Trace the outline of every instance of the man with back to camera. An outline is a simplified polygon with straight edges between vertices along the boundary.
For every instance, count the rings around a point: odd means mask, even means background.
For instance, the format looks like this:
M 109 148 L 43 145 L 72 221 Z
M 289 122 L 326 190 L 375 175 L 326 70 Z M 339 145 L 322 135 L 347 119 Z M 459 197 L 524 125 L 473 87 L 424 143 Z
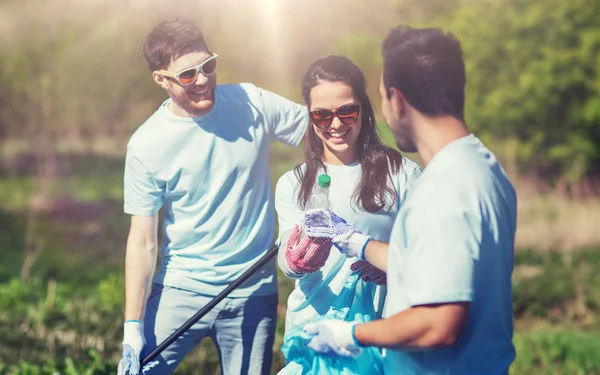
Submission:
M 338 218 L 334 228 L 310 227 L 305 230 L 312 237 L 330 237 L 342 252 L 349 257 L 358 256 L 387 272 L 388 291 L 383 319 L 363 324 L 331 320 L 307 325 L 304 330 L 315 335 L 308 346 L 318 351 L 351 356 L 363 346 L 375 346 L 383 348 L 385 374 L 506 374 L 515 357 L 511 290 L 516 224 L 516 193 L 506 174 L 493 155 L 467 128 L 464 121 L 464 93 L 466 76 L 460 43 L 453 35 L 436 28 L 419 29 L 401 26 L 390 31 L 382 46 L 384 65 L 380 86 L 383 115 L 401 151 L 418 153 L 425 170 L 396 218 L 389 245 L 372 240 Z
M 132 216 L 126 251 L 126 301 L 122 360 L 119 364 L 119 374 L 139 374 L 140 360 L 266 253 L 273 240 L 274 210 L 269 171 L 269 144 L 275 141 L 294 146 L 299 144 L 309 123 L 307 108 L 250 84 L 216 85 L 217 55 L 210 51 L 200 30 L 190 21 L 176 19 L 159 23 L 148 35 L 144 44 L 144 54 L 155 82 L 168 92 L 169 97 L 158 109 L 132 136 L 127 147 L 124 182 L 124 211 Z M 170 374 L 202 338 L 211 337 L 218 349 L 223 374 L 269 374 L 276 321 L 277 285 L 275 266 L 272 262 L 234 291 L 162 353 L 151 373 Z M 164 215 L 159 269 L 153 279 L 158 249 L 158 213 L 162 207 Z

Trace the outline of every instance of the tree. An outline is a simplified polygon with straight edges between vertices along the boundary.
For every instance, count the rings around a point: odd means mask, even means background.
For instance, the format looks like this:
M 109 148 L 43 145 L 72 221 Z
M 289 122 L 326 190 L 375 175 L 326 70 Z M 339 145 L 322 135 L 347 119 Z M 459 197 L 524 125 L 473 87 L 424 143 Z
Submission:
M 391 2 L 396 6 L 397 21 L 388 28 L 404 22 L 417 27 L 434 26 L 453 32 L 462 42 L 468 77 L 466 111 L 467 124 L 471 130 L 494 146 L 509 164 L 516 167 L 516 172 L 531 173 L 548 181 L 560 181 L 572 185 L 586 176 L 600 171 L 600 3 L 594 0 L 576 0 L 565 2 L 558 0 L 535 2 L 528 0 L 467 0 L 439 1 L 396 0 Z M 379 48 L 383 36 L 361 32 L 342 40 L 339 45 L 348 55 L 359 57 L 363 66 L 378 64 L 378 56 L 365 61 L 365 50 L 374 51 Z

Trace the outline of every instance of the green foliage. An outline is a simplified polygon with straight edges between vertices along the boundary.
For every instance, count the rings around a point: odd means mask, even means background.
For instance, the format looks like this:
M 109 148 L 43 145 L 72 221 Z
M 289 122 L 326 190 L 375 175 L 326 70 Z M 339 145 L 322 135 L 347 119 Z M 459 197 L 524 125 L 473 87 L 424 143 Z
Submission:
M 513 306 L 515 317 L 522 319 L 541 318 L 547 321 L 556 323 L 568 320 L 572 324 L 586 326 L 590 324 L 597 324 L 590 318 L 600 312 L 600 277 L 594 269 L 594 265 L 600 258 L 600 247 L 581 251 L 574 254 L 554 252 L 547 254 L 524 250 L 517 251 L 515 273 L 513 283 Z
M 8 365 L 0 362 L 0 373 L 8 375 L 53 375 L 57 374 L 68 375 L 100 375 L 115 374 L 117 369 L 114 365 L 107 364 L 94 350 L 89 353 L 89 360 L 76 360 L 70 357 L 65 359 L 64 362 L 58 363 L 49 359 L 45 360 L 44 363 L 39 365 L 24 361 L 19 362 L 18 364 Z
M 152 112 L 165 95 L 151 80 L 140 50 L 143 39 L 153 22 L 171 15 L 172 4 L 155 5 L 154 15 L 118 1 L 118 12 L 106 1 L 70 12 L 40 0 L 2 0 L 0 32 L 0 139 L 19 139 L 25 143 L 24 154 L 9 152 L 8 141 L 1 144 L 0 194 L 3 198 L 0 213 L 0 374 L 114 374 L 120 354 L 124 284 L 122 268 L 128 220 L 122 213 L 122 147 L 135 128 Z M 358 63 L 368 78 L 370 97 L 376 102 L 381 65 L 380 44 L 388 28 L 402 22 L 417 26 L 436 25 L 452 31 L 462 40 L 468 72 L 467 121 L 470 128 L 493 147 L 515 171 L 535 173 L 551 180 L 559 178 L 572 183 L 597 170 L 600 160 L 600 2 L 588 0 L 534 2 L 527 0 L 382 0 L 375 6 L 368 2 L 334 0 L 317 4 L 319 13 L 312 2 L 284 2 L 287 10 L 303 10 L 281 24 L 282 34 L 254 27 L 262 9 L 247 3 L 239 13 L 226 8 L 228 23 L 216 16 L 220 5 L 209 1 L 204 24 L 212 46 L 223 56 L 218 79 L 272 83 L 274 91 L 296 95 L 302 70 L 314 59 L 330 53 L 345 54 Z M 600 296 L 600 275 L 594 268 L 600 261 L 600 250 L 592 249 L 571 254 L 517 251 L 513 298 L 517 328 L 515 339 L 518 355 L 512 371 L 516 374 L 600 374 L 598 351 Z M 218 374 L 218 357 L 214 345 L 205 339 L 178 368 L 180 374 Z M 274 145 L 271 163 L 273 182 L 302 159 L 302 149 Z M 285 304 L 294 283 L 280 275 L 279 316 L 272 373 L 286 363 L 279 350 L 282 341 Z M 28 228 L 37 251 L 28 281 L 19 279 Z M 105 136 L 117 157 L 94 156 L 91 143 Z M 201 13 L 196 1 L 188 0 L 181 8 L 190 14 Z M 388 128 L 379 124 L 385 143 L 395 145 Z M 48 168 L 48 160 L 55 162 L 52 178 L 40 180 Z M 30 210 L 40 191 L 45 199 L 35 212 Z M 301 36 L 285 46 L 274 42 L 297 34 Z M 27 218 L 29 211 L 39 213 L 34 224 Z M 83 140 L 76 153 L 73 139 Z
M 504 1 L 475 1 L 466 3 L 449 19 L 446 27 L 456 33 L 462 42 L 468 69 L 467 107 L 469 123 L 474 131 L 482 133 L 490 140 L 517 138 L 520 144 L 515 156 L 520 171 L 536 171 L 550 177 L 561 177 L 572 183 L 581 179 L 600 159 L 599 104 L 600 98 L 600 9 L 598 1 L 589 0 L 532 2 L 525 0 Z
M 0 334 L 3 338 L 0 348 L 0 374 L 88 374 L 95 375 L 115 373 L 120 350 L 119 345 L 122 307 L 118 301 L 122 301 L 123 280 L 121 275 L 112 273 L 100 280 L 97 287 L 80 288 L 75 286 L 57 286 L 53 304 L 49 304 L 49 284 L 36 279 L 26 283 L 14 279 L 0 287 Z M 517 374 L 600 374 L 598 351 L 597 330 L 590 331 L 558 329 L 548 330 L 529 329 L 517 331 L 514 340 L 518 355 L 511 372 Z M 177 370 L 177 374 L 217 374 L 218 358 L 214 345 L 209 341 L 205 341 L 194 350 Z M 276 372 L 286 363 L 277 348 L 281 345 L 284 330 L 282 314 L 278 322 L 272 373 Z M 281 301 L 284 302 L 293 285 L 292 281 L 283 277 L 280 279 Z M 24 327 L 35 327 L 38 333 L 22 334 Z M 96 339 L 104 338 L 104 346 L 94 345 L 93 335 Z M 76 331 L 76 336 L 69 337 L 67 333 Z
M 223 55 L 220 79 L 240 79 L 245 81 L 276 82 L 274 90 L 297 94 L 298 81 L 310 61 L 329 53 L 345 54 L 355 60 L 367 76 L 371 98 L 376 102 L 381 62 L 380 44 L 389 28 L 400 23 L 422 26 L 440 26 L 455 33 L 462 41 L 468 73 L 466 115 L 469 128 L 490 144 L 516 172 L 533 173 L 551 182 L 577 183 L 584 177 L 597 172 L 600 164 L 600 4 L 594 0 L 561 1 L 499 0 L 388 0 L 373 6 L 354 1 L 331 5 L 336 11 L 323 13 L 345 20 L 332 31 L 322 26 L 330 19 L 312 13 L 313 26 L 298 22 L 296 17 L 280 25 L 286 32 L 277 39 L 267 30 L 245 30 L 247 38 L 238 38 L 235 32 L 243 29 L 248 17 L 264 17 L 260 9 L 249 5 L 227 16 L 241 25 L 227 26 L 206 17 L 207 32 Z M 141 51 L 142 39 L 156 19 L 168 17 L 167 6 L 157 10 L 161 15 L 136 10 L 136 22 L 130 22 L 125 11 L 99 26 L 96 21 L 97 12 L 110 11 L 111 4 L 90 6 L 90 10 L 63 14 L 59 17 L 45 17 L 36 11 L 39 1 L 26 0 L 18 27 L 7 26 L 8 34 L 16 34 L 15 38 L 3 38 L 0 53 L 0 137 L 26 138 L 34 144 L 46 144 L 65 136 L 90 141 L 99 136 L 127 138 L 165 96 L 150 79 Z M 267 44 L 262 46 L 259 40 L 284 43 L 287 37 L 297 48 L 286 47 L 289 56 Z M 282 9 L 291 12 L 314 12 L 310 4 L 285 4 Z M 224 10 L 215 5 L 200 6 L 188 1 L 189 10 L 200 9 L 218 14 Z M 243 59 L 255 49 L 261 49 L 261 59 Z M 307 38 L 293 38 L 292 26 L 304 31 Z M 7 2 L 0 5 L 11 13 L 18 9 Z M 273 69 L 265 69 L 264 60 L 273 64 Z M 338 39 L 335 47 L 329 42 Z
M 511 373 L 522 375 L 536 375 L 540 374 L 557 375 L 587 375 L 600 374 L 600 353 L 598 349 L 599 341 L 597 332 L 587 332 L 556 330 L 537 332 L 524 332 L 515 335 L 514 341 L 517 353 L 517 357 L 511 368 Z
M 513 172 L 532 173 L 550 182 L 560 179 L 567 184 L 576 183 L 586 176 L 599 172 L 600 154 L 600 3 L 594 0 L 577 0 L 571 1 L 551 0 L 540 2 L 525 0 L 477 0 L 429 1 L 399 0 L 395 2 L 397 17 L 389 27 L 404 23 L 419 27 L 430 26 L 441 27 L 454 33 L 462 43 L 467 71 L 466 117 L 469 128 L 499 152 L 505 161 L 517 169 Z M 373 72 L 372 66 L 380 66 L 379 50 L 383 35 L 362 31 L 343 37 L 338 44 L 339 52 L 352 57 L 369 75 L 371 81 L 378 79 L 378 71 Z
M 24 232 L 25 221 L 23 215 L 10 215 L 2 210 L 0 208 L 0 249 L 3 249 L 2 254 L 0 257 L 0 284 L 15 274 L 15 265 L 22 263 L 22 250 L 24 246 L 23 236 L 19 235 Z M 14 250 L 19 249 L 18 252 Z M 2 302 L 0 299 L 0 305 Z
M 141 56 L 132 59 L 130 50 L 138 50 L 139 34 L 134 23 L 123 23 L 107 22 L 101 29 L 95 28 L 86 17 L 70 17 L 65 23 L 58 23 L 51 17 L 38 17 L 30 16 L 23 19 L 18 37 L 6 41 L 0 54 L 0 96 L 3 100 L 0 106 L 0 122 L 6 124 L 7 135 L 13 137 L 29 137 L 33 140 L 55 140 L 64 135 L 87 137 L 105 133 L 124 134 L 127 129 L 117 123 L 128 123 L 131 119 L 131 101 L 143 105 L 148 98 L 152 98 L 153 81 L 146 79 L 148 74 Z M 107 43 L 118 39 L 120 43 Z
M 62 284 L 50 279 L 46 284 L 37 278 L 25 283 L 15 278 L 0 286 L 0 335 L 3 339 L 0 345 L 0 373 L 15 374 L 51 374 L 57 372 L 64 374 L 98 374 L 113 373 L 116 369 L 114 358 L 119 349 L 118 337 L 121 333 L 120 327 L 122 323 L 120 301 L 122 300 L 123 282 L 122 275 L 111 274 L 101 281 L 97 287 L 87 287 L 76 284 Z

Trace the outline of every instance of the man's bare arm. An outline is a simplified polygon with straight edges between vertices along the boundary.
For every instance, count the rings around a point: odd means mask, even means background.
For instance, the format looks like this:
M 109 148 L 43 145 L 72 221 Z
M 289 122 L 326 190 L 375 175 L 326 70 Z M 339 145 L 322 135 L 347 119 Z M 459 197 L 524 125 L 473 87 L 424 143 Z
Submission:
M 125 276 L 126 280 L 125 291 L 126 296 L 125 311 L 125 320 L 143 320 L 144 316 L 145 308 L 152 278 L 155 270 L 158 248 L 157 232 L 158 228 L 158 214 L 151 216 L 132 216 L 130 229 L 127 242 L 125 265 Z
M 467 319 L 470 303 L 466 302 L 449 303 L 416 306 L 385 319 L 376 320 L 368 323 L 357 325 L 354 332 L 357 341 L 363 345 L 406 350 L 415 349 L 423 349 L 451 345 L 455 343 L 459 336 Z
M 388 250 L 389 245 L 390 244 L 374 240 L 370 240 L 367 244 L 364 250 L 364 256 L 365 260 L 382 271 L 387 272 Z

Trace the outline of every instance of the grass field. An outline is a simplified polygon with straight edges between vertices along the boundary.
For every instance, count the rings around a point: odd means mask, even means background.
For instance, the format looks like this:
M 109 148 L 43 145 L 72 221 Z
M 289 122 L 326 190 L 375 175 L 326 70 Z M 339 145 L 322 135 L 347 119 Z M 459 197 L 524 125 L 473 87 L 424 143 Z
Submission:
M 0 193 L 4 198 L 0 207 L 0 347 L 0 374 L 113 374 L 120 350 L 123 300 L 123 261 L 128 219 L 122 212 L 122 187 L 123 157 L 118 151 L 95 154 L 65 151 L 54 161 L 54 176 L 39 178 L 26 155 L 17 156 L 19 147 L 12 147 L 12 152 L 5 151 L 0 166 Z M 519 353 L 512 369 L 512 374 L 600 374 L 600 274 L 596 271 L 600 260 L 600 202 L 597 198 L 575 201 L 556 193 L 540 193 L 514 177 L 519 196 L 519 221 L 514 279 L 515 344 Z M 177 374 L 218 374 L 218 357 L 211 341 L 200 344 L 178 369 Z M 272 154 L 272 182 L 302 159 L 302 150 L 275 145 Z M 282 339 L 285 304 L 293 283 L 280 274 L 279 281 L 280 316 L 274 350 L 273 372 L 282 367 L 285 360 L 279 351 Z M 389 133 L 384 136 L 389 144 Z

